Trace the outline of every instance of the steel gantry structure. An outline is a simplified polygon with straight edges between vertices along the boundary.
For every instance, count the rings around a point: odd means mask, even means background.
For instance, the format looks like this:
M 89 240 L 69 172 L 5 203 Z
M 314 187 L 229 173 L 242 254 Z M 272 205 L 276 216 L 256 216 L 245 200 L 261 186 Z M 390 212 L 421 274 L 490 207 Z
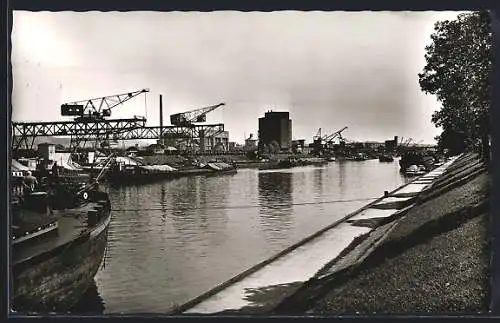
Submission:
M 70 137 L 72 150 L 90 140 L 98 139 L 109 136 L 121 136 L 130 131 L 144 127 L 146 122 L 145 118 L 136 117 L 131 119 L 100 120 L 88 121 L 42 122 L 12 122 L 12 149 L 16 150 L 21 148 L 32 149 L 36 138 L 39 137 Z
M 224 124 L 195 125 L 187 127 L 179 126 L 145 127 L 146 118 L 135 118 L 131 119 L 102 120 L 91 122 L 77 122 L 73 121 L 63 122 L 41 122 L 37 123 L 21 122 L 12 122 L 12 129 L 13 141 L 12 148 L 15 150 L 23 148 L 32 149 L 36 137 L 66 137 L 77 138 L 77 140 L 72 140 L 72 147 L 73 149 L 87 142 L 110 136 L 115 140 L 160 139 L 161 128 L 165 139 L 200 139 L 216 136 L 224 131 Z
M 188 116 L 196 118 L 186 123 L 176 124 L 169 126 L 162 126 L 162 111 L 160 115 L 161 122 L 159 127 L 146 127 L 146 118 L 136 116 L 126 119 L 107 119 L 111 114 L 111 109 L 143 93 L 147 93 L 150 89 L 143 89 L 138 91 L 61 104 L 61 116 L 75 116 L 73 121 L 50 122 L 12 122 L 12 149 L 33 149 L 36 137 L 70 137 L 70 152 L 75 152 L 78 147 L 83 147 L 86 143 L 112 140 L 168 139 L 178 139 L 193 143 L 197 138 L 200 149 L 204 150 L 204 139 L 218 135 L 224 131 L 224 124 L 193 124 L 192 122 L 204 122 L 206 114 L 224 104 L 186 112 L 177 116 Z M 161 108 L 161 95 L 160 98 L 160 110 Z

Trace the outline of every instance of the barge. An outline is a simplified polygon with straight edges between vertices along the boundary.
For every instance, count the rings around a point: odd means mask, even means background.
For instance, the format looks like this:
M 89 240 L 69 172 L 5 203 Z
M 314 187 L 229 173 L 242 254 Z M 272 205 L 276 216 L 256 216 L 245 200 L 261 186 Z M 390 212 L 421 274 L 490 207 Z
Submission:
M 328 164 L 328 159 L 320 158 L 290 158 L 281 160 L 278 161 L 270 162 L 266 165 L 261 166 L 257 169 L 261 170 L 278 169 L 283 169 L 302 166 L 319 166 L 323 165 Z
M 393 156 L 386 154 L 384 154 L 379 156 L 379 161 L 382 162 L 393 162 L 394 160 Z
M 400 167 L 402 171 L 406 171 L 409 167 L 413 165 L 422 166 L 428 171 L 433 168 L 436 161 L 434 157 L 421 152 L 408 151 L 402 155 L 399 161 Z
M 210 162 L 205 164 L 201 164 L 193 167 L 186 167 L 179 169 L 166 165 L 156 165 L 134 164 L 114 163 L 111 167 L 107 179 L 112 184 L 136 184 L 149 182 L 153 181 L 173 179 L 186 176 L 224 174 L 233 174 L 237 172 L 236 166 L 230 164 L 219 162 Z
M 31 313 L 64 313 L 77 303 L 91 285 L 104 257 L 107 244 L 108 230 L 111 219 L 111 204 L 107 194 L 99 189 L 98 178 L 91 182 L 71 185 L 52 182 L 38 187 L 33 191 L 28 191 L 24 184 L 24 179 L 19 172 L 12 172 L 11 183 L 11 259 L 10 267 L 11 273 L 11 308 L 12 312 Z
M 137 183 L 174 178 L 179 176 L 178 170 L 167 165 L 154 165 L 150 166 L 146 165 L 128 165 L 120 163 L 114 163 L 110 168 L 107 178 L 109 182 L 114 184 Z

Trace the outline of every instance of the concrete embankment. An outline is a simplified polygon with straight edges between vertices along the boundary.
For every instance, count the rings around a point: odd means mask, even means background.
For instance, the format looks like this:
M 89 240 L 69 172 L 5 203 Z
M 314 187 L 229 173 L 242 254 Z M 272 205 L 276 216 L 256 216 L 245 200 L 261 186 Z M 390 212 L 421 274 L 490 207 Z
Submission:
M 411 210 L 416 203 L 420 203 L 419 198 L 427 193 L 432 185 L 440 182 L 440 187 L 446 187 L 449 183 L 440 179 L 442 175 L 456 160 L 452 159 L 442 166 L 406 185 L 372 202 L 361 209 L 346 216 L 335 223 L 298 243 L 277 255 L 261 263 L 197 298 L 177 308 L 173 313 L 198 314 L 244 313 L 261 314 L 278 313 L 282 314 L 303 313 L 315 305 L 329 291 L 328 280 L 340 273 L 345 272 L 363 262 L 389 234 L 394 231 L 397 223 Z M 452 166 L 463 162 L 463 157 Z
M 419 195 L 415 207 L 408 210 L 404 217 L 391 224 L 380 225 L 365 239 L 354 244 L 340 257 L 272 310 L 273 314 L 403 314 L 456 313 L 471 314 L 487 312 L 489 307 L 489 263 L 491 255 L 489 241 L 489 176 L 485 166 L 474 156 L 468 155 L 461 158 L 427 190 Z M 362 227 L 371 223 L 359 223 Z

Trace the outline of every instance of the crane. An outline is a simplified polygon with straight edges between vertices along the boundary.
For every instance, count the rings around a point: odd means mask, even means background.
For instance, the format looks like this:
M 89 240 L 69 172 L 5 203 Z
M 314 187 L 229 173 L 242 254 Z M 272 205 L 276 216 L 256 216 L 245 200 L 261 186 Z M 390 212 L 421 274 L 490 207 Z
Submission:
M 126 93 L 113 95 L 90 99 L 61 104 L 61 116 L 76 116 L 75 121 L 80 122 L 92 122 L 98 120 L 104 120 L 105 117 L 111 116 L 111 109 L 143 93 L 149 92 L 149 89 L 142 89 L 137 91 Z
M 341 133 L 349 127 L 346 127 L 348 126 L 344 127 L 340 130 L 329 135 L 322 139 L 324 140 L 326 144 L 330 144 L 335 138 L 340 137 L 340 140 L 342 140 L 342 138 Z
M 313 135 L 313 141 L 315 141 L 321 139 L 322 139 L 321 136 L 321 130 L 323 129 L 319 128 L 317 133 L 314 137 Z
M 225 105 L 225 103 L 219 103 L 219 104 L 202 108 L 197 109 L 181 113 L 173 114 L 169 117 L 172 125 L 181 126 L 193 126 L 193 123 L 200 122 L 206 122 L 206 115 L 210 112 L 220 107 Z
M 322 136 L 321 133 L 321 127 L 317 132 L 316 136 L 313 137 L 314 143 L 314 153 L 318 155 L 321 155 L 324 148 L 328 145 L 332 143 L 335 138 L 339 137 L 342 139 L 341 133 L 349 127 L 343 127 L 343 128 L 331 134 L 326 135 Z M 325 145 L 323 143 L 324 141 Z
M 132 92 L 112 95 L 66 103 L 61 104 L 61 116 L 75 116 L 74 122 L 87 131 L 78 134 L 72 135 L 70 140 L 71 152 L 75 152 L 77 148 L 81 143 L 85 144 L 91 137 L 89 127 L 93 129 L 102 128 L 102 135 L 95 137 L 95 145 L 100 142 L 102 146 L 106 145 L 109 146 L 109 136 L 115 136 L 126 129 L 114 128 L 109 127 L 106 118 L 111 116 L 111 109 L 130 100 L 140 94 L 149 92 L 148 88 Z M 146 118 L 140 117 L 134 117 L 134 119 L 144 123 Z

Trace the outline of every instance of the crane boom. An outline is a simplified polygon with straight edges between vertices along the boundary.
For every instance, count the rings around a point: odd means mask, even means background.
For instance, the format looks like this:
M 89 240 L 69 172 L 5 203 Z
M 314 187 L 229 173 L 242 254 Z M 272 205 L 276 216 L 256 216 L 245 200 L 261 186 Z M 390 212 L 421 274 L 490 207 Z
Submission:
M 319 128 L 315 136 L 313 136 L 313 140 L 320 140 L 322 138 L 321 135 L 321 130 L 323 129 Z
M 118 94 L 102 97 L 66 103 L 61 105 L 61 116 L 75 116 L 78 118 L 84 118 L 88 119 L 101 120 L 111 115 L 111 109 L 143 93 L 149 92 L 149 89 L 143 89 L 128 93 Z
M 206 122 L 206 115 L 210 112 L 220 107 L 225 105 L 225 103 L 219 103 L 219 104 L 207 107 L 197 109 L 181 113 L 174 114 L 170 116 L 170 120 L 172 125 L 176 125 L 180 126 L 185 125 L 191 125 L 196 122 Z
M 327 143 L 331 142 L 332 140 L 339 136 L 341 136 L 341 133 L 349 127 L 345 127 L 336 132 L 331 134 L 324 137 L 323 140 Z

